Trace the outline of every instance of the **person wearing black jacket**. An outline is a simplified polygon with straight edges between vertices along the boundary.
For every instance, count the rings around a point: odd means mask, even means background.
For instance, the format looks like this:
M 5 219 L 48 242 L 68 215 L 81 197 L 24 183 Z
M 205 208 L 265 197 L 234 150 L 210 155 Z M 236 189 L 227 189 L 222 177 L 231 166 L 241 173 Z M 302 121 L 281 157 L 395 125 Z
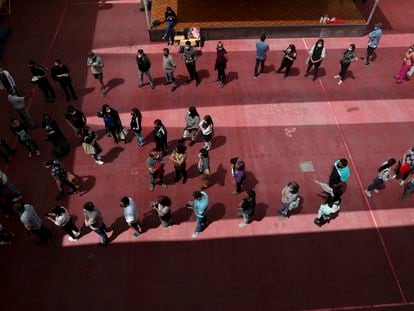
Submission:
M 324 46 L 324 40 L 322 39 L 318 39 L 309 52 L 307 63 L 308 64 L 305 75 L 303 76 L 307 77 L 310 73 L 311 68 L 314 67 L 313 79 L 314 81 L 317 79 L 319 67 L 321 66 L 322 62 L 326 55 L 326 50 Z
M 167 26 L 166 27 L 165 33 L 162 38 L 163 40 L 167 39 L 169 44 L 173 45 L 173 40 L 174 26 L 176 23 L 177 18 L 176 14 L 172 9 L 171 7 L 167 7 L 165 13 L 165 21 Z
M 54 65 L 51 69 L 51 76 L 53 80 L 59 83 L 63 90 L 66 96 L 66 101 L 70 101 L 71 97 L 75 100 L 79 99 L 77 97 L 71 81 L 71 76 L 68 67 L 62 63 L 59 59 L 55 59 Z
M 249 190 L 246 197 L 242 199 L 242 201 L 239 205 L 239 215 L 243 217 L 243 222 L 242 222 L 238 225 L 240 229 L 241 228 L 245 227 L 247 225 L 251 222 L 251 218 L 254 214 L 255 209 L 256 205 L 256 194 L 254 190 Z
M 105 131 L 108 137 L 112 136 L 113 138 L 115 143 L 118 143 L 119 141 L 120 140 L 126 143 L 125 136 L 127 136 L 123 133 L 123 129 L 119 114 L 115 109 L 106 104 L 105 103 L 102 107 L 101 111 L 97 113 L 98 117 L 99 117 L 103 118 L 105 127 Z
M 274 72 L 278 73 L 282 73 L 280 72 L 285 68 L 286 68 L 284 76 L 285 79 L 289 74 L 290 70 L 297 56 L 296 48 L 294 44 L 290 44 L 287 49 L 283 51 L 284 55 L 281 62 L 280 67 Z
M 133 108 L 131 111 L 131 118 L 130 125 L 131 129 L 134 133 L 137 138 L 138 143 L 139 147 L 143 147 L 145 143 L 144 138 L 141 133 L 142 131 L 142 124 L 141 126 L 142 120 L 142 115 L 138 108 Z
M 52 143 L 53 149 L 53 154 L 57 157 L 62 157 L 70 152 L 70 146 L 67 141 L 65 136 L 64 136 L 57 123 L 49 114 L 43 114 L 41 125 L 46 135 L 48 141 Z
M 153 135 L 154 140 L 156 144 L 156 148 L 154 148 L 158 151 L 162 151 L 162 152 L 164 156 L 168 153 L 167 136 L 167 130 L 160 119 L 156 119 L 154 122 Z
M 32 75 L 32 80 L 31 78 L 32 83 L 36 84 L 42 91 L 45 97 L 46 102 L 56 102 L 56 97 L 54 89 L 51 86 L 47 77 L 47 73 L 48 71 L 46 67 L 40 66 L 35 62 L 36 61 L 30 60 L 28 66 Z
M 228 59 L 227 52 L 224 47 L 223 43 L 219 41 L 216 48 L 217 52 L 216 56 L 216 60 L 214 69 L 217 70 L 218 76 L 216 81 L 220 81 L 220 87 L 223 88 L 225 83 L 225 71 Z
M 136 61 L 138 66 L 139 76 L 139 86 L 137 87 L 143 87 L 143 78 L 144 74 L 146 75 L 148 79 L 152 89 L 154 89 L 155 88 L 153 79 L 152 78 L 150 73 L 151 63 L 148 57 L 144 52 L 142 49 L 139 49 L 136 57 Z
M 13 134 L 17 136 L 19 142 L 25 146 L 28 151 L 28 157 L 32 157 L 32 152 L 35 151 L 37 156 L 39 156 L 40 152 L 39 148 L 37 144 L 29 133 L 26 126 L 18 120 L 14 118 L 13 118 L 9 120 L 11 124 L 10 128 Z

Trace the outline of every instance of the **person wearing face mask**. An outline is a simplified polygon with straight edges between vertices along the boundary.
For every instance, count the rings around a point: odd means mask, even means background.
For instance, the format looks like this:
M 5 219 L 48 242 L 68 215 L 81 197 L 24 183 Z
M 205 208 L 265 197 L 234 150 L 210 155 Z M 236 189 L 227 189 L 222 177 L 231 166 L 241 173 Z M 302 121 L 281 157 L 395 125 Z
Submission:
M 112 136 L 113 138 L 115 143 L 118 144 L 119 140 L 124 141 L 122 142 L 126 143 L 125 137 L 126 139 L 126 136 L 124 132 L 123 134 L 123 129 L 119 114 L 115 109 L 106 104 L 105 103 L 102 107 L 101 111 L 97 113 L 98 117 L 104 118 L 103 119 L 105 127 L 105 131 L 108 137 Z
M 47 75 L 48 77 L 48 71 L 47 67 L 42 66 L 38 65 L 35 61 L 31 60 L 30 60 L 28 65 L 30 72 L 32 76 L 31 82 L 35 84 L 40 88 L 44 95 L 46 103 L 47 102 L 55 103 L 56 101 L 56 97 L 55 92 L 53 88 L 50 84 Z
M 75 135 L 79 137 L 81 133 L 81 131 L 86 125 L 86 119 L 85 114 L 81 111 L 76 109 L 72 106 L 68 106 L 65 112 L 65 119 L 67 123 L 71 126 L 74 131 Z
M 176 68 L 177 64 L 176 62 L 171 55 L 168 48 L 164 48 L 163 51 L 163 68 L 165 75 L 166 80 L 165 85 L 172 84 L 172 87 L 171 92 L 175 91 L 177 87 L 176 80 L 174 76 L 174 72 Z
M 314 82 L 317 79 L 318 71 L 326 55 L 326 51 L 324 45 L 324 40 L 322 39 L 318 39 L 315 45 L 314 44 L 309 52 L 309 55 L 307 61 L 308 66 L 307 67 L 306 72 L 304 76 L 306 77 L 311 74 L 310 73 L 311 68 L 314 67 L 313 78 Z
M 156 119 L 154 122 L 153 135 L 154 140 L 156 144 L 155 150 L 160 151 L 165 155 L 168 153 L 167 136 L 167 130 L 160 119 Z
M 200 85 L 200 80 L 198 74 L 197 75 L 196 65 L 197 55 L 195 49 L 191 46 L 191 42 L 190 41 L 186 41 L 184 50 L 183 54 L 183 58 L 188 72 L 189 74 L 189 78 L 188 83 L 191 83 L 192 80 L 196 80 L 196 86 Z
M 169 44 L 173 45 L 173 29 L 177 19 L 176 13 L 172 10 L 172 8 L 168 6 L 166 9 L 165 14 L 165 21 L 167 26 L 166 27 L 165 34 L 163 35 L 162 40 L 168 39 L 168 46 Z
M 142 135 L 142 124 L 141 126 L 142 120 L 142 115 L 139 109 L 134 107 L 131 111 L 131 118 L 130 125 L 131 129 L 134 133 L 137 138 L 139 147 L 143 147 L 145 143 L 144 141 L 144 137 Z
M 163 182 L 164 172 L 165 172 L 164 167 L 164 163 L 160 152 L 156 149 L 155 148 L 150 151 L 149 156 L 146 161 L 146 166 L 148 170 L 150 182 L 150 191 L 154 191 L 155 185 L 156 184 L 161 184 L 162 188 L 167 188 L 166 184 Z
M 369 40 L 368 44 L 366 57 L 362 57 L 361 60 L 365 60 L 365 64 L 368 65 L 372 62 L 372 57 L 373 53 L 376 49 L 377 48 L 382 35 L 382 24 L 380 23 L 376 23 L 374 27 L 374 30 L 369 33 L 368 36 Z
M 66 101 L 70 101 L 71 97 L 75 100 L 79 99 L 77 97 L 74 89 L 71 82 L 71 76 L 68 67 L 62 63 L 59 59 L 55 59 L 54 65 L 51 69 L 51 76 L 53 80 L 59 83 L 64 92 L 66 96 Z
M 299 189 L 299 185 L 297 182 L 293 181 L 286 184 L 288 185 L 284 187 L 282 191 L 282 198 L 281 196 L 282 205 L 280 209 L 279 210 L 281 214 L 281 216 L 279 216 L 279 219 L 282 220 L 286 217 L 289 217 L 290 212 L 294 209 L 298 207 L 300 202 Z
M 142 49 L 139 49 L 137 53 L 136 60 L 138 66 L 139 76 L 139 88 L 143 87 L 143 78 L 144 74 L 146 75 L 149 81 L 152 90 L 153 89 L 155 88 L 154 82 L 152 78 L 150 73 L 151 63 L 148 57 L 144 52 Z
M 105 84 L 103 80 L 103 71 L 104 63 L 102 58 L 91 51 L 88 54 L 87 62 L 87 66 L 91 68 L 91 71 L 95 79 L 99 81 L 100 83 L 101 91 L 103 96 L 106 96 L 108 90 L 105 86 Z
M 280 72 L 285 68 L 286 68 L 284 76 L 285 79 L 289 74 L 290 70 L 297 56 L 296 49 L 295 45 L 291 43 L 287 49 L 283 51 L 284 55 L 281 62 L 280 67 L 274 72 L 278 73 L 282 73 Z
M 403 63 L 399 72 L 394 78 L 396 79 L 396 83 L 401 84 L 403 80 L 406 76 L 411 67 L 414 65 L 414 45 L 412 46 L 411 46 L 405 55 L 404 60 L 403 58 Z
M 216 50 L 217 50 L 215 65 L 214 69 L 217 71 L 218 75 L 217 80 L 215 81 L 220 82 L 220 87 L 223 88 L 225 84 L 225 73 L 226 65 L 228 60 L 227 51 L 226 51 L 222 42 L 218 42 Z
M 340 61 L 341 70 L 340 70 L 339 74 L 334 77 L 334 78 L 339 79 L 338 84 L 338 85 L 342 85 L 344 78 L 345 80 L 346 73 L 352 61 L 358 61 L 358 57 L 356 55 L 355 48 L 355 44 L 351 44 L 348 49 L 344 52 Z

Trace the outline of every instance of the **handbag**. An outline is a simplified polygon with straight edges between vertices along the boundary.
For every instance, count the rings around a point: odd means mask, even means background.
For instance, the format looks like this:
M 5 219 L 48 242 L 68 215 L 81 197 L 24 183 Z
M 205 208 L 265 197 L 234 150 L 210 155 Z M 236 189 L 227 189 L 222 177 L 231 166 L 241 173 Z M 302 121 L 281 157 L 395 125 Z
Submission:
M 91 155 L 96 154 L 96 152 L 95 148 L 91 145 L 86 143 L 82 143 L 82 147 L 86 155 Z
M 128 134 L 128 132 L 127 128 L 123 127 L 119 133 L 119 135 L 118 133 L 120 139 L 123 140 L 125 140 Z

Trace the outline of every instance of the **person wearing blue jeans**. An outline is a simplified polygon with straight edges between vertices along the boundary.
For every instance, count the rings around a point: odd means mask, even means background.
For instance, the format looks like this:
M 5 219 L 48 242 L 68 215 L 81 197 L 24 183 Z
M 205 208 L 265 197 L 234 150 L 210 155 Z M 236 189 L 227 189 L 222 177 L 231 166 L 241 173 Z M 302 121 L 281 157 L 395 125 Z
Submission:
M 100 245 L 105 245 L 109 243 L 109 239 L 106 233 L 109 231 L 107 227 L 103 221 L 103 219 L 100 212 L 95 206 L 92 202 L 86 202 L 83 207 L 83 211 L 85 219 L 85 226 L 89 227 L 90 229 L 100 236 L 101 240 L 99 244 Z
M 195 238 L 199 236 L 199 235 L 203 230 L 207 222 L 206 214 L 208 207 L 209 199 L 207 193 L 203 191 L 195 191 L 193 194 L 194 200 L 187 203 L 188 208 L 192 209 L 193 210 L 196 217 L 196 227 L 194 232 L 191 237 Z
M 168 6 L 166 9 L 165 15 L 166 27 L 165 33 L 162 38 L 163 40 L 167 39 L 169 44 L 173 45 L 173 29 L 176 22 L 177 17 L 175 12 L 173 11 L 171 7 Z
M 171 91 L 173 92 L 175 91 L 177 87 L 176 80 L 174 76 L 174 71 L 177 65 L 177 64 L 173 58 L 170 54 L 168 48 L 164 48 L 163 51 L 163 69 L 165 74 L 166 80 L 166 85 L 171 84 L 172 84 L 172 88 Z
M 141 133 L 142 132 L 142 128 L 141 124 L 142 120 L 142 115 L 138 108 L 133 108 L 131 111 L 131 118 L 130 125 L 131 129 L 134 133 L 137 138 L 138 143 L 139 147 L 143 147 L 145 143 L 144 140 L 144 138 Z
M 265 33 L 260 36 L 260 40 L 256 42 L 256 60 L 254 72 L 254 78 L 257 78 L 263 71 L 266 58 L 267 51 L 269 50 L 269 45 L 265 42 L 266 38 L 266 37 Z M 258 71 L 259 66 L 260 64 L 260 71 Z

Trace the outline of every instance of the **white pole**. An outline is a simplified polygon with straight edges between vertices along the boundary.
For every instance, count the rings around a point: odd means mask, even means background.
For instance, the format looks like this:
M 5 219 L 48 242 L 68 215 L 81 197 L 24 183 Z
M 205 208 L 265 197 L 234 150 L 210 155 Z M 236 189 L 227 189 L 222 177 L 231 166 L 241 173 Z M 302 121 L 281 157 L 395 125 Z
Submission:
M 148 9 L 147 0 L 140 0 L 143 1 L 144 5 L 145 14 L 147 26 L 148 31 L 149 30 L 151 29 L 151 25 L 150 20 Z
M 376 0 L 372 8 L 369 16 L 367 21 L 367 25 L 369 25 L 371 21 L 372 18 L 377 6 L 378 6 L 379 0 Z

